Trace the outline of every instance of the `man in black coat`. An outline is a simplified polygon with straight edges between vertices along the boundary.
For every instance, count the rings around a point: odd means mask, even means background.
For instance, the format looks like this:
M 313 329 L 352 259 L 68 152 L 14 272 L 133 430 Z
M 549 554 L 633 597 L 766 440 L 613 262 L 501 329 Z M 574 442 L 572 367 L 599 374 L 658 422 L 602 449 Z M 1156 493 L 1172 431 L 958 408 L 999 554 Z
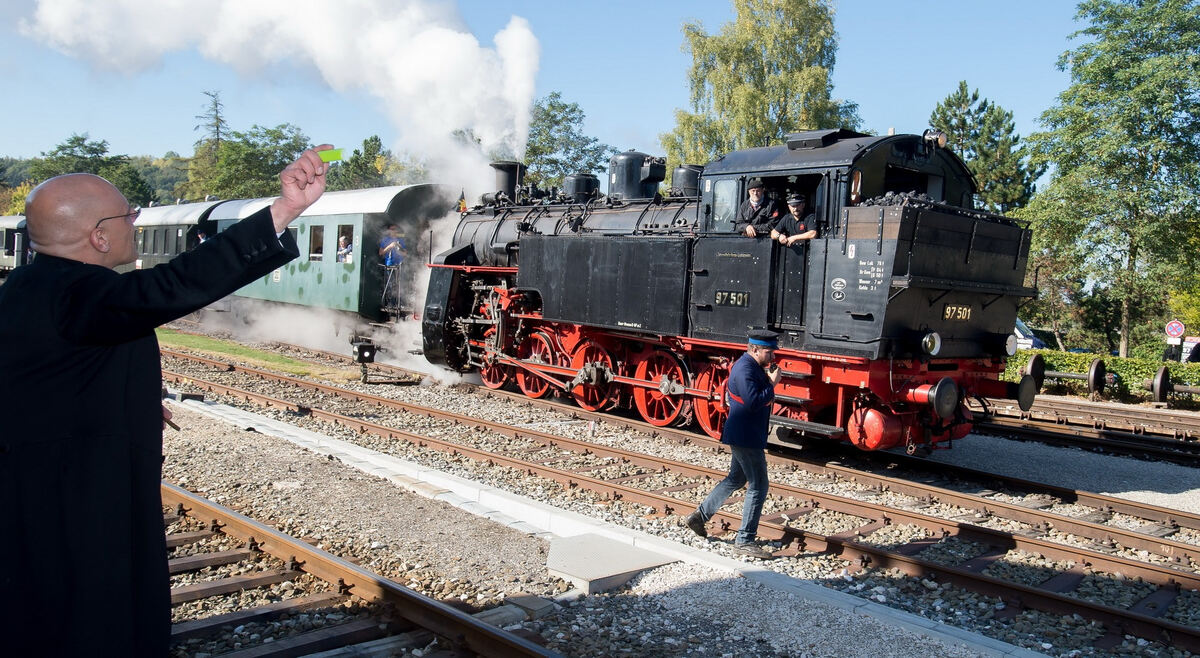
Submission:
M 268 207 L 161 266 L 120 274 L 110 269 L 136 259 L 134 222 L 139 212 L 105 179 L 88 174 L 69 174 L 48 180 L 30 192 L 26 207 L 29 240 L 38 254 L 32 264 L 15 269 L 0 289 L 0 519 L 0 643 L 9 655 L 166 655 L 171 613 L 160 487 L 163 419 L 169 416 L 161 403 L 161 367 L 155 327 L 203 307 L 297 257 L 298 249 L 286 226 L 324 193 L 326 167 L 314 150 L 307 150 L 280 174 L 282 194 Z
M 751 178 L 747 185 L 748 199 L 740 205 L 735 225 L 735 230 L 748 237 L 767 236 L 781 215 L 773 199 L 767 198 L 762 178 Z

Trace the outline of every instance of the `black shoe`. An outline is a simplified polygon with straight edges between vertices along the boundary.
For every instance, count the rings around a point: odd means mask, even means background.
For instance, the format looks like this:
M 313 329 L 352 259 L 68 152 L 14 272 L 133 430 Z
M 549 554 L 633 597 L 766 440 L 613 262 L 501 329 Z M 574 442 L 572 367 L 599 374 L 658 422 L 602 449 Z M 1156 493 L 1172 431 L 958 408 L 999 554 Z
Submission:
M 774 559 L 775 555 L 767 551 L 755 543 L 750 543 L 738 544 L 734 543 L 734 550 L 744 555 L 760 559 Z
M 708 535 L 704 521 L 700 517 L 698 512 L 695 512 L 686 517 L 685 522 L 688 527 L 696 534 L 705 539 Z

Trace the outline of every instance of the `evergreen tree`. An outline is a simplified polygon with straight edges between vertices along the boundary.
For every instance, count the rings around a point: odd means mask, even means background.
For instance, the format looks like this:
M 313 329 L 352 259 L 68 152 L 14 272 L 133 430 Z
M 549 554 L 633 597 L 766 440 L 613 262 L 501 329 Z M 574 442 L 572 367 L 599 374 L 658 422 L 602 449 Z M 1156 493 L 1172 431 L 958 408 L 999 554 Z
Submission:
M 965 161 L 978 186 L 978 199 L 984 209 L 1003 214 L 1027 204 L 1035 192 L 1035 182 L 1045 168 L 1030 165 L 1016 133 L 1012 113 L 980 96 L 978 89 L 969 91 L 966 81 L 960 81 L 958 88 L 936 106 L 930 117 L 930 125 L 948 135 L 948 146 Z
M 194 131 L 204 131 L 202 137 L 195 144 L 194 156 L 189 160 L 187 180 L 176 185 L 176 196 L 185 200 L 201 200 L 213 193 L 214 180 L 217 176 L 219 154 L 222 144 L 229 136 L 229 128 L 223 112 L 224 106 L 220 99 L 219 91 L 203 91 L 209 100 L 204 112 L 193 117 L 201 122 L 194 126 Z
M 1089 25 L 1075 35 L 1084 37 L 1082 43 L 1059 58 L 1059 67 L 1070 72 L 1071 84 L 1041 117 L 1045 130 L 1030 137 L 1036 162 L 1055 167 L 1048 188 L 1037 195 L 1023 214 L 1034 222 L 1036 246 L 1048 253 L 1074 255 L 1068 262 L 1090 286 L 1113 303 L 1095 311 L 1112 313 L 1109 334 L 1119 336 L 1120 355 L 1128 355 L 1130 338 L 1143 327 L 1162 323 L 1155 313 L 1166 313 L 1160 297 L 1167 281 L 1182 289 L 1192 289 L 1200 273 L 1186 266 L 1194 262 L 1194 236 L 1200 232 L 1200 52 L 1200 8 L 1194 0 L 1084 0 L 1076 17 Z
M 685 48 L 694 58 L 689 74 L 691 111 L 676 110 L 676 129 L 661 136 L 670 168 L 679 162 L 706 163 L 727 152 L 738 149 L 783 143 L 787 134 L 802 130 L 859 126 L 856 103 L 832 99 L 831 73 L 835 62 L 836 40 L 833 24 L 833 10 L 829 0 L 733 0 L 736 17 L 713 36 L 705 32 L 701 23 L 691 22 L 684 25 Z
M 578 104 L 563 101 L 560 93 L 555 91 L 535 103 L 531 120 L 525 159 L 528 169 L 525 180 L 545 189 L 561 185 L 564 176 L 574 173 L 595 173 L 604 171 L 611 156 L 617 152 L 614 148 L 582 133 L 582 125 L 586 115 Z

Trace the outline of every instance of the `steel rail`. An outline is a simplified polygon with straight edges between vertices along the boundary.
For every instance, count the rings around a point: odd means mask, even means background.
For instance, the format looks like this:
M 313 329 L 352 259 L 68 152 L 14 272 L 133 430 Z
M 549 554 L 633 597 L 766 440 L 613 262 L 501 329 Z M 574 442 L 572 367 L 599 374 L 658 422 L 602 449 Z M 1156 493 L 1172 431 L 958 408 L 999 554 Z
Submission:
M 1200 630 L 1153 617 L 1093 603 L 1052 591 L 1014 584 L 979 573 L 935 563 L 851 540 L 844 534 L 825 536 L 787 526 L 767 518 L 760 523 L 760 534 L 822 551 L 865 566 L 872 563 L 897 568 L 915 577 L 935 574 L 973 590 L 995 595 L 1009 601 L 1061 614 L 1077 614 L 1154 639 L 1172 639 L 1181 646 L 1200 648 Z M 994 546 L 1014 548 L 1089 565 L 1105 565 L 1110 571 L 1133 574 L 1175 591 L 1186 582 L 1200 584 L 1200 577 L 1168 568 L 1100 554 L 1047 541 L 1021 537 L 954 521 L 791 487 L 771 485 L 772 494 L 788 493 L 800 500 L 808 497 L 810 509 L 822 507 L 867 519 L 867 523 L 850 533 L 868 533 L 897 519 L 931 530 L 943 531 L 943 536 L 954 534 Z M 505 456 L 324 411 L 308 409 L 316 417 L 384 437 L 406 439 L 420 446 L 438 445 L 455 456 L 461 454 L 483 462 L 524 469 L 529 474 L 558 481 L 571 488 L 580 486 L 609 496 L 641 503 L 665 514 L 694 509 L 697 505 L 658 494 L 530 461 Z M 732 525 L 741 519 L 733 513 L 717 512 L 723 523 Z M 205 383 L 215 390 L 226 390 L 242 397 L 248 393 L 228 386 Z M 724 476 L 724 471 L 690 466 L 715 478 Z M 271 405 L 299 409 L 304 406 L 277 400 Z M 249 395 L 254 399 L 267 398 L 258 394 Z
M 398 615 L 431 632 L 449 639 L 455 645 L 482 656 L 545 657 L 561 655 L 555 652 L 481 621 L 463 612 L 407 588 L 229 509 L 195 495 L 177 486 L 164 482 L 161 487 L 163 503 L 170 506 L 181 505 L 186 513 L 208 521 L 216 520 L 221 526 L 221 531 L 244 541 L 254 541 L 258 547 L 282 560 L 297 563 L 300 569 L 332 583 L 337 583 L 344 593 L 351 593 L 364 599 L 391 604 Z

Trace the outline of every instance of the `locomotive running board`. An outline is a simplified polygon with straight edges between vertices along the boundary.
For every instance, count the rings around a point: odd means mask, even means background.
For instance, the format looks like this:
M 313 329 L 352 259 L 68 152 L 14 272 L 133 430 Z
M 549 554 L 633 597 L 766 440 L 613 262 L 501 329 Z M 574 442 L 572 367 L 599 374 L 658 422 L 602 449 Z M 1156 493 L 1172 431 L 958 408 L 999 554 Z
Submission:
M 839 438 L 845 435 L 845 429 L 840 427 L 799 420 L 776 415 L 770 416 L 770 422 L 776 425 L 790 429 L 799 433 L 804 436 L 814 436 L 822 438 Z

